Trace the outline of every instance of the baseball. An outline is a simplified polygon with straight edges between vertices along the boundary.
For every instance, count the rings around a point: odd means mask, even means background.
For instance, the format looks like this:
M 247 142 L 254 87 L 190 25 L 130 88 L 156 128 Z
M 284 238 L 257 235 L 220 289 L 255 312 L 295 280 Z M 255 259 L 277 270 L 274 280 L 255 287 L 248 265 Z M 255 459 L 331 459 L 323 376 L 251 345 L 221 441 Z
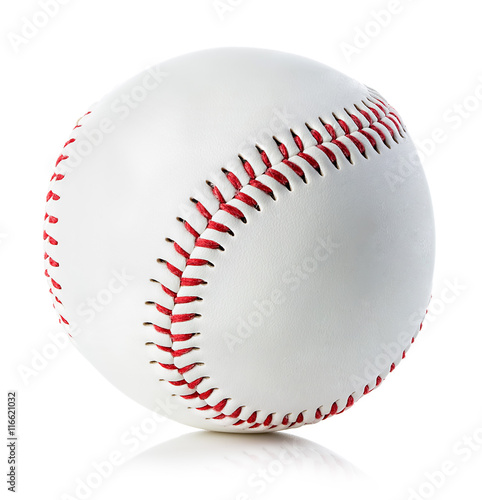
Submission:
M 398 112 L 376 91 L 318 62 L 290 54 L 258 49 L 225 48 L 184 55 L 148 69 L 105 96 L 77 122 L 56 163 L 47 198 L 44 233 L 46 273 L 59 320 L 79 350 L 109 381 L 134 400 L 172 419 L 196 427 L 223 432 L 261 432 L 281 430 L 317 422 L 344 411 L 378 386 L 401 361 L 418 333 L 430 299 L 434 257 L 434 223 L 429 190 L 415 147 Z

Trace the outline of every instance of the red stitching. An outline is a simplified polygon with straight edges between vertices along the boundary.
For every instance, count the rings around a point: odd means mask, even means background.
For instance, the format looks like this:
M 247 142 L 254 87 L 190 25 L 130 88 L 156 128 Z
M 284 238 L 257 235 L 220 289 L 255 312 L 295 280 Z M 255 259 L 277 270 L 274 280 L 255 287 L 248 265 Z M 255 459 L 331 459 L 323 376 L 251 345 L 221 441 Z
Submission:
M 50 285 L 51 285 L 49 290 L 52 295 L 54 302 L 54 309 L 56 304 L 62 304 L 53 289 L 61 291 L 62 287 L 57 281 L 53 279 L 49 272 L 52 268 L 56 268 L 60 267 L 60 264 L 50 256 L 46 249 L 44 254 L 45 266 L 45 274 L 49 280 Z M 69 156 L 63 153 L 56 160 L 54 168 L 54 172 L 50 180 L 51 184 L 51 188 L 48 192 L 46 199 L 46 202 L 59 200 L 60 196 L 53 191 L 53 183 L 63 180 L 65 175 L 55 171 L 63 161 L 67 160 Z M 44 218 L 45 230 L 44 228 L 43 237 L 45 243 L 56 247 L 59 243 L 56 239 L 49 234 L 47 229 L 49 224 L 53 225 L 58 223 L 58 218 L 46 212 Z M 65 317 L 57 311 L 59 316 L 59 322 L 69 326 L 69 323 Z M 63 147 L 64 149 L 75 142 L 77 138 L 71 138 L 66 141 Z M 74 130 L 82 126 L 82 124 L 77 123 Z M 90 114 L 89 110 L 84 116 Z
M 319 118 L 320 122 L 330 137 L 327 143 L 337 147 L 348 160 L 352 162 L 350 149 L 339 139 L 344 136 L 355 146 L 359 153 L 366 157 L 366 149 L 362 141 L 352 134 L 358 133 L 366 139 L 377 153 L 377 135 L 386 146 L 390 147 L 380 126 L 385 127 L 396 142 L 396 137 L 393 129 L 382 120 L 387 118 L 394 124 L 401 137 L 401 121 L 395 112 L 382 101 L 373 103 L 375 107 L 362 103 L 368 111 L 359 106 L 354 107 L 369 124 L 365 128 L 360 117 L 345 110 L 348 116 L 356 126 L 355 132 L 351 133 L 348 124 L 343 120 L 333 115 L 343 133 L 338 136 L 333 126 Z M 232 199 L 227 201 L 217 186 L 207 180 L 219 210 L 224 211 L 236 219 L 246 222 L 245 213 L 230 202 L 235 199 L 249 207 L 260 210 L 255 198 L 241 191 L 243 184 L 235 174 L 224 168 L 221 170 L 235 190 Z M 258 411 L 253 412 L 246 420 L 239 419 L 243 406 L 239 407 L 228 415 L 222 413 L 230 398 L 225 398 L 213 405 L 207 404 L 195 408 L 199 411 L 211 410 L 217 413 L 212 419 L 221 420 L 228 418 L 235 420 L 232 425 L 237 426 L 247 423 L 253 429 L 262 426 L 270 429 L 278 426 L 273 424 L 273 412 L 258 422 Z M 167 382 L 178 386 L 185 385 L 194 392 L 179 396 L 187 400 L 199 398 L 203 402 L 211 396 L 215 388 L 199 393 L 195 389 L 206 377 L 201 377 L 189 383 L 182 376 L 200 363 L 191 363 L 178 369 L 175 364 L 153 361 L 169 371 L 176 371 L 182 378 Z M 266 152 L 257 145 L 259 157 L 266 168 L 262 174 L 270 177 L 283 186 L 291 190 L 290 182 L 286 176 L 274 167 Z M 273 190 L 257 178 L 253 168 L 247 160 L 238 156 L 249 179 L 246 184 L 266 194 L 275 199 Z M 218 250 L 225 250 L 220 244 L 212 239 L 203 238 L 185 219 L 178 218 L 188 233 L 194 237 L 194 246 Z M 207 221 L 206 228 L 222 233 L 234 234 L 229 226 L 212 220 L 212 214 L 198 200 L 191 198 L 198 211 Z M 206 281 L 200 278 L 191 278 L 183 277 L 183 271 L 162 258 L 157 261 L 167 266 L 170 273 L 179 278 L 180 287 L 204 285 Z M 336 154 L 324 143 L 322 133 L 307 124 L 308 129 L 316 142 L 316 146 L 336 168 L 338 168 Z M 280 163 L 285 165 L 296 175 L 306 181 L 304 169 L 290 159 L 287 146 L 273 137 L 283 158 Z M 322 175 L 321 167 L 315 158 L 304 151 L 304 145 L 299 135 L 291 131 L 293 140 L 299 151 L 296 155 Z M 201 315 L 195 313 L 189 313 L 173 315 L 171 310 L 154 302 L 146 302 L 155 305 L 158 311 L 171 318 L 171 323 L 187 322 Z M 186 266 L 213 266 L 209 261 L 202 259 L 192 259 L 189 253 L 173 240 L 167 237 L 167 241 L 173 243 L 174 250 L 186 260 Z M 354 396 L 350 395 L 342 408 L 334 402 L 329 413 L 323 415 L 321 407 L 316 409 L 314 416 L 315 420 L 325 419 L 337 413 L 341 413 L 354 404 Z M 170 328 L 165 328 L 149 323 L 144 324 L 154 327 L 155 331 L 169 336 L 172 343 L 189 340 L 198 333 L 173 334 Z M 161 284 L 162 288 L 173 300 L 174 304 L 189 303 L 202 299 L 196 296 L 180 296 L 174 291 Z M 193 347 L 178 349 L 163 346 L 150 342 L 174 358 L 179 358 L 197 348 Z M 292 421 L 291 414 L 284 415 L 281 426 L 301 425 L 306 419 L 302 411 Z M 376 380 L 373 388 L 366 386 L 362 394 L 366 394 L 382 383 L 381 375 Z M 389 369 L 393 371 L 395 363 Z M 405 358 L 405 350 L 401 356 Z

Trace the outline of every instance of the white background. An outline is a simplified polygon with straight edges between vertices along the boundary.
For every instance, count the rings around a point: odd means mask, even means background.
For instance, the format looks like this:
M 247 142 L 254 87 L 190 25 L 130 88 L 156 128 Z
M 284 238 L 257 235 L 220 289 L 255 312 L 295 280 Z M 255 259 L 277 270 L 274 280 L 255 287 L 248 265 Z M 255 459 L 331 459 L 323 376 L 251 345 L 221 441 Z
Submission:
M 227 499 L 260 498 L 343 498 L 424 499 L 481 498 L 482 434 L 480 304 L 481 261 L 481 129 L 482 65 L 479 54 L 482 37 L 476 2 L 424 0 L 323 1 L 186 0 L 182 1 L 126 0 L 51 0 L 48 18 L 37 0 L 3 2 L 0 10 L 2 71 L 0 229 L 2 376 L 0 434 L 6 436 L 6 390 L 18 390 L 18 499 L 125 498 Z M 270 48 L 300 54 L 326 63 L 379 90 L 401 113 L 421 153 L 432 193 L 437 227 L 437 256 L 432 305 L 422 333 L 400 367 L 379 388 L 346 413 L 313 426 L 262 437 L 214 435 L 160 420 L 109 385 L 61 334 L 43 275 L 42 223 L 45 197 L 52 167 L 77 118 L 110 89 L 152 64 L 189 51 L 218 46 L 246 46 Z M 2 445 L 0 490 L 7 493 L 7 448 Z

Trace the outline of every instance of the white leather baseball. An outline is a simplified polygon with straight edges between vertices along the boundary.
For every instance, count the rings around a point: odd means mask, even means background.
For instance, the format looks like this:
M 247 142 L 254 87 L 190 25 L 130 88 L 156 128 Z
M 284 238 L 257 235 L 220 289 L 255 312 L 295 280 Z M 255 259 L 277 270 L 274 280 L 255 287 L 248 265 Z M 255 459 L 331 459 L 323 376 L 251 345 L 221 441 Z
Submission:
M 342 411 L 377 386 L 400 361 L 417 333 L 430 298 L 434 256 L 434 226 L 429 190 L 413 145 L 396 111 L 375 91 L 322 64 L 298 56 L 263 50 L 230 48 L 205 51 L 176 58 L 145 71 L 103 98 L 78 123 L 57 162 L 48 197 L 44 238 L 48 276 L 60 320 L 81 352 L 116 386 L 138 402 L 183 423 L 202 428 L 230 432 L 279 430 L 315 422 Z

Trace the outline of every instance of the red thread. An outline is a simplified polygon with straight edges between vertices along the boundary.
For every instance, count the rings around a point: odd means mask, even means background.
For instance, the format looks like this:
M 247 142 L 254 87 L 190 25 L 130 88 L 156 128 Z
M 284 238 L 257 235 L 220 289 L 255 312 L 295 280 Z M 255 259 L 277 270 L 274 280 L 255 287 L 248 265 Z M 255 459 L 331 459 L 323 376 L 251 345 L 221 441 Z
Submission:
M 244 193 L 240 192 L 235 195 L 234 198 L 244 203 L 249 206 L 254 208 L 257 207 L 259 208 L 256 200 L 250 196 Z
M 267 194 L 271 197 L 275 196 L 271 188 L 257 180 L 251 180 L 248 184 L 259 190 Z
M 219 232 L 228 233 L 232 233 L 232 231 L 229 227 L 225 225 L 211 220 L 208 224 L 207 229 L 213 229 Z
M 347 126 L 346 122 L 338 118 L 336 118 L 336 119 L 343 131 L 345 135 L 349 135 L 350 133 L 349 127 Z
M 321 173 L 321 170 L 319 165 L 317 161 L 311 156 L 305 153 L 301 152 L 297 155 L 306 161 L 319 173 Z
M 180 278 L 182 275 L 182 271 L 168 262 L 167 261 L 165 262 L 168 269 L 173 275 Z
M 169 316 L 171 316 L 172 312 L 171 310 L 159 304 L 155 303 L 155 306 L 158 311 L 162 314 Z
M 301 152 L 304 150 L 304 146 L 302 141 L 300 137 L 292 132 L 293 139 L 300 152 Z
M 320 144 L 321 145 L 317 145 L 317 146 L 328 158 L 335 166 L 336 164 L 336 157 L 334 153 L 331 150 L 324 146 Z
M 234 217 L 238 219 L 244 220 L 245 218 L 244 214 L 239 209 L 232 205 L 224 203 L 220 203 L 219 209 L 225 211 Z
M 255 174 L 254 170 L 248 161 L 244 160 L 242 160 L 244 169 L 250 178 L 250 179 L 254 179 L 256 177 Z M 240 185 L 241 186 L 237 189 L 241 189 L 242 186 Z
M 60 162 L 65 160 L 69 158 L 69 156 L 61 155 L 60 155 L 57 160 L 55 166 L 59 166 L 58 165 Z
M 203 285 L 207 283 L 204 280 L 196 278 L 181 278 L 180 286 L 194 286 Z
M 179 253 L 182 257 L 187 258 L 189 258 L 189 253 L 182 248 L 178 243 L 174 242 L 174 247 L 177 253 Z
M 199 201 L 195 200 L 192 200 L 195 202 L 196 206 L 196 207 L 202 216 L 208 220 L 209 220 L 213 217 L 212 216 L 209 212 Z
M 197 247 L 201 247 L 213 249 L 218 249 L 222 248 L 220 244 L 214 241 L 206 239 L 200 238 L 199 237 L 196 241 L 196 245 Z
M 337 136 L 337 135 L 334 129 L 330 124 L 324 123 L 323 124 L 324 126 L 327 131 L 331 137 L 332 140 L 336 140 Z
M 271 412 L 266 418 L 263 423 L 264 426 L 270 426 L 272 422 L 273 416 L 273 415 Z
M 196 238 L 200 237 L 199 236 L 199 233 L 196 232 L 188 222 L 184 221 L 183 221 L 185 229 L 193 236 Z
M 224 211 L 236 219 L 246 222 L 245 213 L 231 203 L 234 198 L 249 207 L 260 210 L 256 198 L 241 191 L 244 186 L 238 177 L 232 172 L 221 169 L 236 192 L 228 201 L 218 187 L 207 181 L 218 207 L 215 211 Z M 275 168 L 266 151 L 257 146 L 260 158 L 266 169 L 257 177 L 251 163 L 239 156 L 243 168 L 249 178 L 247 185 L 275 199 L 273 190 L 267 185 L 260 181 L 261 175 L 269 176 L 281 185 L 291 189 L 288 178 Z M 263 420 L 257 421 L 259 412 L 255 411 L 246 419 L 241 419 L 242 406 L 237 407 L 231 414 L 222 413 L 230 398 L 224 398 L 215 403 L 197 407 L 201 411 L 212 410 L 217 414 L 209 418 L 220 420 L 231 418 L 234 422 L 230 425 L 237 426 L 247 423 L 250 429 L 255 429 L 262 425 L 269 429 L 278 427 L 273 425 L 274 413 L 269 414 Z M 374 133 L 385 143 L 386 137 L 379 126 L 385 127 L 395 140 L 394 130 L 383 122 L 379 111 L 363 103 L 376 118 L 376 122 L 367 111 L 356 107 L 357 111 L 368 121 L 369 125 L 365 129 L 359 116 L 346 112 L 357 128 L 356 132 L 368 140 L 372 147 L 377 151 L 377 145 Z M 351 131 L 345 121 L 333 115 L 343 133 L 339 137 L 331 123 L 325 123 L 320 117 L 320 121 L 330 137 L 330 142 L 339 149 L 346 158 L 351 161 L 350 149 L 338 138 L 344 136 L 355 146 L 359 153 L 365 156 L 366 152 L 365 145 Z M 192 363 L 180 368 L 175 368 L 175 363 L 162 365 L 169 371 L 177 370 L 182 379 L 169 381 L 173 385 L 185 385 L 194 392 L 180 396 L 187 400 L 197 398 L 205 402 L 216 389 L 211 388 L 200 394 L 195 388 L 207 377 L 202 377 L 188 383 L 182 375 L 193 369 L 198 363 Z M 213 216 L 199 200 L 191 199 L 198 211 L 207 221 L 206 228 L 221 233 L 234 234 L 229 226 L 212 220 Z M 194 238 L 194 246 L 216 250 L 225 250 L 215 239 L 202 238 L 200 233 L 184 220 L 179 218 L 188 233 Z M 274 138 L 282 157 L 281 162 L 299 177 L 305 180 L 304 169 L 290 159 L 287 146 Z M 323 144 L 323 138 L 320 131 L 307 126 L 319 149 L 337 169 L 337 156 L 330 148 Z M 305 161 L 320 174 L 322 174 L 320 166 L 316 159 L 304 151 L 304 145 L 299 135 L 292 132 L 293 140 L 299 151 L 296 155 Z M 180 278 L 180 287 L 203 285 L 207 282 L 199 278 L 185 278 L 182 271 L 165 261 L 170 272 Z M 209 260 L 194 258 L 174 241 L 174 250 L 186 260 L 186 266 L 213 266 Z M 320 408 L 315 410 L 315 419 L 323 419 L 341 412 L 355 404 L 354 397 L 350 394 L 344 408 L 339 408 L 337 403 L 333 403 L 329 413 L 323 416 Z M 195 295 L 181 296 L 163 285 L 163 289 L 173 300 L 174 304 L 186 304 L 202 299 Z M 172 343 L 190 340 L 196 333 L 175 334 L 168 328 L 162 328 L 151 324 L 155 330 L 169 335 Z M 163 312 L 170 314 L 171 324 L 188 322 L 200 315 L 195 313 L 173 314 L 168 308 L 162 308 Z M 175 358 L 179 358 L 196 348 L 191 347 L 179 349 L 172 347 L 157 346 L 162 350 L 169 353 Z M 285 427 L 304 423 L 305 417 L 304 412 L 300 412 L 290 423 L 290 413 L 284 416 L 281 423 Z M 390 119 L 401 136 L 400 130 L 395 120 L 389 116 L 390 111 L 375 103 L 380 109 L 384 118 Z M 380 375 L 375 382 L 377 387 L 382 381 Z M 367 394 L 371 390 L 367 384 L 363 393 Z M 391 372 L 396 365 L 392 364 Z
M 362 129 L 363 127 L 362 123 L 359 118 L 355 115 L 354 114 L 350 114 L 350 116 L 353 121 L 357 127 L 358 130 Z
M 275 180 L 279 183 L 285 186 L 289 186 L 289 182 L 287 178 L 280 172 L 272 168 L 270 168 L 264 173 Z
M 227 177 L 230 182 L 236 190 L 238 190 L 242 188 L 242 185 L 238 178 L 233 173 L 229 172 L 227 175 Z
M 257 417 L 257 411 L 253 412 L 247 420 L 247 423 L 251 424 L 255 422 Z
M 333 140 L 332 143 L 340 148 L 345 157 L 351 161 L 350 157 L 350 153 L 348 149 L 342 142 L 337 140 Z
M 176 292 L 175 292 L 171 290 L 167 287 L 165 285 L 161 284 L 161 286 L 164 292 L 171 297 L 175 297 L 177 295 Z
M 210 262 L 204 259 L 188 259 L 186 262 L 186 266 L 202 266 L 210 264 L 208 263 Z
M 321 135 L 319 131 L 309 128 L 310 132 L 316 141 L 317 144 L 321 144 L 323 141 L 322 135 Z
M 187 314 L 180 314 L 172 315 L 171 318 L 171 323 L 177 323 L 189 321 L 200 315 L 193 313 L 189 313 Z
M 61 162 L 66 160 L 70 157 L 63 153 L 57 158 L 54 168 L 54 172 L 50 180 L 51 184 L 63 180 L 65 175 L 55 171 Z M 51 286 L 50 291 L 54 300 L 54 309 L 56 304 L 62 304 L 61 300 L 56 296 L 52 289 L 60 290 L 62 289 L 61 285 L 50 276 L 48 271 L 48 267 L 46 267 L 45 274 L 49 278 Z M 52 268 L 56 268 L 60 267 L 60 264 L 45 252 L 44 256 L 46 265 Z M 49 245 L 58 246 L 58 241 L 50 235 L 44 229 L 43 238 Z M 50 201 L 58 201 L 61 197 L 50 188 L 46 198 L 47 203 Z M 45 224 L 58 224 L 58 218 L 52 215 L 46 213 L 44 218 L 45 220 Z M 76 141 L 75 137 L 66 141 L 63 147 L 64 149 Z M 60 322 L 69 325 L 68 321 L 62 314 L 58 313 Z M 77 123 L 74 129 L 81 127 L 82 125 Z M 84 116 L 90 114 L 89 110 Z
M 281 153 L 284 159 L 288 159 L 289 156 L 288 151 L 286 147 L 283 143 L 279 143 L 278 146 L 279 150 Z
M 261 158 L 266 167 L 269 168 L 272 166 L 270 161 L 265 151 L 263 150 L 259 150 Z
M 289 167 L 295 174 L 302 178 L 304 178 L 305 177 L 303 169 L 297 165 L 293 162 L 288 160 L 283 160 L 283 163 Z

